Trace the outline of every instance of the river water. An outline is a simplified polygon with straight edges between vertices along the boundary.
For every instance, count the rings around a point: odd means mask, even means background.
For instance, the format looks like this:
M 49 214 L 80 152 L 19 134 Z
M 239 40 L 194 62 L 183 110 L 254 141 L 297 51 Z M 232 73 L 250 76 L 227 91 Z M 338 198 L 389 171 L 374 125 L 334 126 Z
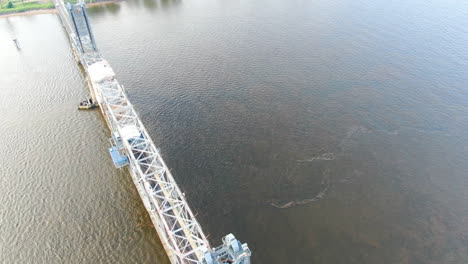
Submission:
M 99 49 L 110 62 L 183 191 L 213 246 L 219 245 L 221 237 L 231 231 L 253 250 L 253 263 L 454 263 L 468 263 L 468 55 L 468 2 L 452 0 L 407 1 L 321 0 L 262 0 L 252 1 L 130 0 L 89 9 Z M 85 79 L 72 56 L 67 38 L 56 14 L 0 18 L 0 263 L 168 263 L 159 241 L 127 171 L 114 169 L 106 150 L 109 133 L 99 112 L 78 112 L 75 107 L 87 94 Z M 17 52 L 11 37 L 19 38 L 22 49 Z

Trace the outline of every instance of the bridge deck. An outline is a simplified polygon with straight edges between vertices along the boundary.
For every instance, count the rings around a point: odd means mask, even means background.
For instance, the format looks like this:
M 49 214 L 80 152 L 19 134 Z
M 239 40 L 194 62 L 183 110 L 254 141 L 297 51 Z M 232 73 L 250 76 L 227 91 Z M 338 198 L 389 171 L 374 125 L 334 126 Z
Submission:
M 153 222 L 155 228 L 172 263 L 226 263 L 249 264 L 251 254 L 246 244 L 241 245 L 231 234 L 223 238 L 224 245 L 217 248 L 211 248 L 207 239 L 176 182 L 125 93 L 123 87 L 119 84 L 111 67 L 102 57 L 97 49 L 86 12 L 85 6 L 82 2 L 74 5 L 66 4 L 61 0 L 57 0 L 56 7 L 65 29 L 69 35 L 73 50 L 86 72 L 90 87 L 91 94 L 93 94 L 112 133 L 113 141 L 122 152 L 129 158 L 129 170 L 135 185 Z

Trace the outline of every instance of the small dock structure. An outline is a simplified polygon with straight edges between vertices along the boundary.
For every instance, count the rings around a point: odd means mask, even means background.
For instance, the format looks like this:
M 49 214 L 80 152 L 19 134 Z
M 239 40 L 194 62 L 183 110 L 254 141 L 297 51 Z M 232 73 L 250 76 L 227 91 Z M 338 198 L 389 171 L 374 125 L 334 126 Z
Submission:
M 226 235 L 222 240 L 222 245 L 212 248 L 201 227 L 187 203 L 185 196 L 180 189 L 128 98 L 123 88 L 117 80 L 114 72 L 108 62 L 102 57 L 97 48 L 84 2 L 79 2 L 75 4 L 66 3 L 61 0 L 56 0 L 56 8 L 65 29 L 70 39 L 72 50 L 76 58 L 84 68 L 93 102 L 98 104 L 104 118 L 111 132 L 109 153 L 116 167 L 121 168 L 127 166 L 133 181 L 163 245 L 171 264 L 222 264 L 226 263 L 243 264 L 250 264 L 251 252 L 246 244 L 242 244 L 231 234 Z

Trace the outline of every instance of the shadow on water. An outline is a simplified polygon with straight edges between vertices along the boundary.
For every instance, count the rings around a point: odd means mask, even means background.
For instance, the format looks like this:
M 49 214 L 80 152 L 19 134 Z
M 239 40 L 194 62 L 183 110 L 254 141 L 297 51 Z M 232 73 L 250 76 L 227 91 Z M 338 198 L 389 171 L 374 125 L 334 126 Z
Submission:
M 5 19 L 6 23 L 5 24 L 8 31 L 11 35 L 13 38 L 16 34 L 16 32 L 15 27 L 13 23 L 11 23 L 11 21 L 9 17 L 6 17 Z
M 182 0 L 130 0 L 125 2 L 125 4 L 131 7 L 143 7 L 148 10 L 156 10 L 160 9 L 165 10 L 180 5 L 182 2 Z M 111 3 L 100 5 L 92 6 L 88 6 L 88 11 L 91 15 L 104 14 L 118 15 L 122 9 L 120 1 L 116 3 Z
M 116 15 L 120 13 L 121 9 L 121 7 L 119 3 L 110 3 L 108 4 L 99 5 L 93 6 L 89 6 L 88 9 L 88 13 L 93 14 L 91 15 L 99 14 L 103 14 L 107 13 L 112 15 Z
M 182 0 L 129 0 L 125 2 L 130 6 L 138 7 L 141 6 L 149 10 L 164 9 L 166 9 L 174 7 L 180 5 L 182 2 Z

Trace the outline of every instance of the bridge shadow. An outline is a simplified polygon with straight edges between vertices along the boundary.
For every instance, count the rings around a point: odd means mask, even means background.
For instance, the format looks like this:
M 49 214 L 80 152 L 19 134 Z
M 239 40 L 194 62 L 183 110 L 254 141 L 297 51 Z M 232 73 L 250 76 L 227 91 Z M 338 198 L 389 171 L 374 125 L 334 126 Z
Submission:
M 121 7 L 119 3 L 103 3 L 103 4 L 91 6 L 88 5 L 87 8 L 87 12 L 90 14 L 94 15 L 98 14 L 102 14 L 109 13 L 107 14 L 118 15 L 116 14 L 120 13 Z
M 141 6 L 149 10 L 164 9 L 168 9 L 177 6 L 182 3 L 182 0 L 127 0 L 126 3 L 130 6 Z
M 163 10 L 173 8 L 181 4 L 183 0 L 128 0 L 124 1 L 121 1 L 126 3 L 130 7 L 141 7 L 148 10 L 156 10 L 161 9 Z M 109 13 L 107 14 L 115 15 L 119 14 L 122 8 L 120 2 L 112 2 L 110 3 L 103 3 L 99 5 L 88 5 L 87 8 L 89 14 L 97 15 L 98 14 L 104 14 Z M 96 0 L 95 3 L 100 2 L 106 2 L 104 1 Z

